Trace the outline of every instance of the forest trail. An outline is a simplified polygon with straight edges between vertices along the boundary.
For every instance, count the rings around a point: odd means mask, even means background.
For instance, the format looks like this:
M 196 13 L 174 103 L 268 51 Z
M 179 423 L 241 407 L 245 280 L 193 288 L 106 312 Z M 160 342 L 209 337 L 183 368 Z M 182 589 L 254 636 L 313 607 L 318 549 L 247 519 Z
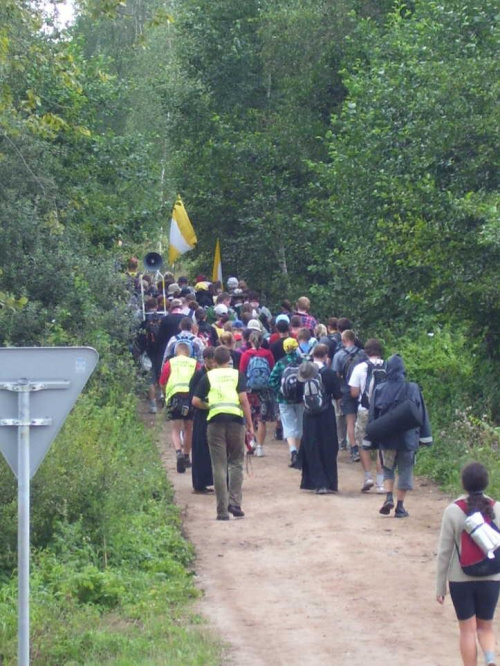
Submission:
M 242 506 L 246 514 L 244 519 L 216 522 L 214 497 L 192 494 L 190 469 L 183 475 L 175 473 L 175 461 L 166 424 L 162 427 L 160 449 L 167 473 L 174 486 L 177 503 L 182 512 L 185 530 L 198 552 L 195 567 L 199 586 L 205 593 L 198 607 L 227 645 L 223 663 L 238 666 L 305 666 L 374 664 L 392 666 L 455 666 L 459 662 L 458 629 L 449 597 L 442 608 L 436 603 L 434 591 L 435 553 L 440 520 L 449 498 L 420 478 L 406 502 L 411 518 L 399 520 L 378 514 L 384 496 L 360 493 L 362 474 L 359 464 L 350 463 L 345 452 L 339 454 L 339 495 L 319 496 L 299 489 L 300 472 L 288 468 L 287 444 L 266 439 L 266 457 L 252 460 L 252 477 L 245 475 Z

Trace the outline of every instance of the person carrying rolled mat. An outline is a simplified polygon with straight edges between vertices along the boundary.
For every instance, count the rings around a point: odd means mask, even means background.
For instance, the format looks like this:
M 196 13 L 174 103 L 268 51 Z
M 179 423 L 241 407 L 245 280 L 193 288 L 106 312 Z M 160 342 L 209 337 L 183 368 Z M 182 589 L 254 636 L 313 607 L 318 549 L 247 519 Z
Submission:
M 378 512 L 384 515 L 389 515 L 395 505 L 393 496 L 396 468 L 398 472 L 397 501 L 395 518 L 405 518 L 410 516 L 403 505 L 407 492 L 413 489 L 413 471 L 416 453 L 421 445 L 430 445 L 432 441 L 430 423 L 422 394 L 419 387 L 416 383 L 405 381 L 405 367 L 402 357 L 397 353 L 388 359 L 386 369 L 386 381 L 375 387 L 370 403 L 368 425 L 366 431 L 366 439 L 373 441 L 370 432 L 371 424 L 384 417 L 385 426 L 383 432 L 378 434 L 373 444 L 378 444 L 381 452 L 384 477 L 384 486 L 387 494 L 384 503 Z M 405 412 L 396 429 L 391 421 L 391 412 L 394 417 L 398 408 L 398 418 L 402 409 L 408 407 L 408 417 Z
M 444 604 L 448 581 L 450 594 L 458 620 L 460 633 L 460 650 L 464 666 L 477 666 L 477 640 L 482 650 L 486 666 L 496 666 L 495 653 L 496 641 L 493 626 L 493 619 L 500 592 L 500 573 L 480 577 L 468 575 L 462 569 L 461 562 L 467 547 L 467 542 L 462 540 L 464 525 L 467 517 L 478 512 L 485 521 L 492 521 L 500 527 L 500 504 L 484 494 L 489 482 L 488 471 L 481 463 L 473 462 L 465 466 L 462 472 L 462 485 L 466 493 L 449 505 L 444 511 L 438 545 L 436 591 L 436 597 L 439 604 Z

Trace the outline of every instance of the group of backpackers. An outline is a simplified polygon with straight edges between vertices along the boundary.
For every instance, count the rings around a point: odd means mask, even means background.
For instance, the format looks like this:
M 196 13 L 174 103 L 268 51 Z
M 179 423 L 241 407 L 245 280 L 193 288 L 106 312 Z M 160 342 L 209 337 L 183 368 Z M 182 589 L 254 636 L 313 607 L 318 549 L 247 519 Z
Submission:
M 324 326 L 311 315 L 309 298 L 300 297 L 294 310 L 286 300 L 274 318 L 244 282 L 230 277 L 225 293 L 220 284 L 210 284 L 200 275 L 192 288 L 185 277 L 167 286 L 168 299 L 160 301 L 152 292 L 145 299 L 145 318 L 141 326 L 139 347 L 151 362 L 150 412 L 157 412 L 157 386 L 164 390 L 167 418 L 171 421 L 178 473 L 192 467 L 194 492 L 209 493 L 214 484 L 217 498 L 217 519 L 227 520 L 230 515 L 241 517 L 241 491 L 245 445 L 248 453 L 263 458 L 268 423 L 276 423 L 275 438 L 288 440 L 291 467 L 302 471 L 300 487 L 321 494 L 338 491 L 337 456 L 339 448 L 348 449 L 352 462 L 361 461 L 364 473 L 362 492 L 367 492 L 376 485 L 376 491 L 387 495 L 379 512 L 387 516 L 395 506 L 395 517 L 408 516 L 403 503 L 406 491 L 411 489 L 415 453 L 419 446 L 432 441 L 424 401 L 417 385 L 406 381 L 402 358 L 396 355 L 384 362 L 381 343 L 373 338 L 363 345 L 357 337 L 348 318 L 330 318 Z M 396 508 L 393 493 L 396 468 L 399 476 Z M 375 428 L 375 436 L 369 436 L 369 428 Z M 375 461 L 376 482 L 371 473 Z

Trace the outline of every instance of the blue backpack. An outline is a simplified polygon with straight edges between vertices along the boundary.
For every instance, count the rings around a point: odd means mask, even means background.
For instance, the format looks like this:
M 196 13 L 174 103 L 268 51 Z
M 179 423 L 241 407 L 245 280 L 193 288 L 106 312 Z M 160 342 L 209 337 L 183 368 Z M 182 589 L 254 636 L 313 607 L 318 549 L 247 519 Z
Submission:
M 271 373 L 270 366 L 266 358 L 255 355 L 251 357 L 246 373 L 247 381 L 247 388 L 253 391 L 260 390 L 269 387 L 269 378 Z
M 173 353 L 176 354 L 177 347 L 180 343 L 184 344 L 188 347 L 190 352 L 189 355 L 192 358 L 196 358 L 196 355 L 193 343 L 192 343 L 191 339 L 188 338 L 180 335 L 176 335 L 176 344 L 175 342 Z

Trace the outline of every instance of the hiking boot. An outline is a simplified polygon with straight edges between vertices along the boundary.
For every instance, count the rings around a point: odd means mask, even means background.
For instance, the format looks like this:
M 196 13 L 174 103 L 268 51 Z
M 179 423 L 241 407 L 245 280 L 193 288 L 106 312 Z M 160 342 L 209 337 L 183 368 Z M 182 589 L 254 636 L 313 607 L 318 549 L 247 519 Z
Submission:
M 156 400 L 150 400 L 149 402 L 149 406 L 148 413 L 152 414 L 156 414 L 157 412 L 157 405 Z
M 223 515 L 219 516 L 219 514 L 216 519 L 220 521 L 229 521 L 230 519 L 229 515 Z
M 373 479 L 369 478 L 365 478 L 364 483 L 362 487 L 361 492 L 367 492 L 375 485 Z
M 189 454 L 184 454 L 185 462 L 185 468 L 188 469 L 192 467 L 192 463 L 191 463 Z
M 394 517 L 398 518 L 402 518 L 409 517 L 409 514 L 404 507 L 397 507 L 395 511 Z
M 262 445 L 257 445 L 255 451 L 255 456 L 258 457 L 264 457 L 264 453 Z
M 359 462 L 360 460 L 359 447 L 357 446 L 355 446 L 351 448 L 351 456 L 352 462 Z
M 185 473 L 186 469 L 186 461 L 184 455 L 181 451 L 177 451 L 177 459 L 176 468 L 178 473 Z
M 316 494 L 320 495 L 324 495 L 328 494 L 328 489 L 325 487 L 321 487 L 317 489 L 316 490 Z
M 389 515 L 391 511 L 394 507 L 394 501 L 391 499 L 386 499 L 379 511 L 380 514 L 385 515 Z
M 276 427 L 274 435 L 274 439 L 278 441 L 283 441 L 284 437 L 283 436 L 283 428 Z
M 244 517 L 244 515 L 245 515 L 240 506 L 234 505 L 229 505 L 228 508 L 229 513 L 230 513 L 235 517 Z
M 291 458 L 289 466 L 291 468 L 297 468 L 298 452 L 295 450 L 291 452 Z

